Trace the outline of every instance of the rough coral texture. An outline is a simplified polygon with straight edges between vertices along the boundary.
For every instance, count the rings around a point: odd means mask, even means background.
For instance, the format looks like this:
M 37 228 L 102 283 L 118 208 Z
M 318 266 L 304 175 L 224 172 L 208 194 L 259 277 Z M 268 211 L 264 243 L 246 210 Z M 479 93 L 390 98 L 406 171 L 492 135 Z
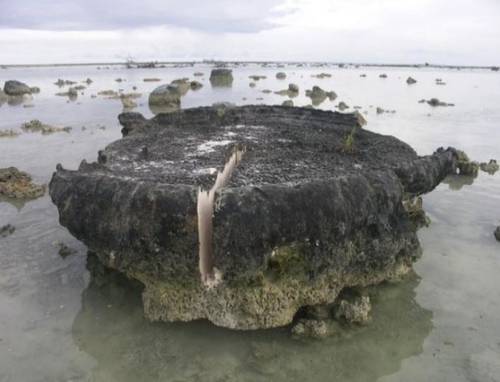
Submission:
M 10 198 L 21 199 L 34 199 L 43 196 L 47 186 L 33 183 L 30 175 L 25 172 L 21 171 L 14 167 L 10 167 L 8 168 L 0 168 L 0 194 Z
M 340 299 L 337 306 L 335 311 L 335 315 L 337 319 L 344 319 L 347 323 L 363 324 L 369 321 L 370 318 L 369 315 L 371 308 L 370 300 L 368 296 L 356 296 L 355 298 L 349 299 Z
M 430 156 L 419 157 L 411 147 L 395 138 L 372 133 L 359 127 L 356 115 L 308 109 L 276 106 L 245 106 L 219 108 L 203 107 L 159 115 L 149 120 L 137 113 L 120 114 L 124 137 L 99 152 L 97 163 L 82 163 L 77 171 L 66 170 L 59 166 L 50 183 L 50 194 L 60 213 L 60 222 L 97 254 L 101 262 L 144 284 L 143 301 L 146 316 L 153 320 L 186 321 L 206 318 L 217 325 L 238 329 L 270 328 L 289 324 L 299 309 L 305 306 L 332 304 L 345 287 L 361 287 L 400 277 L 421 254 L 416 229 L 403 205 L 403 200 L 431 191 L 447 175 L 456 171 L 457 151 L 440 149 Z M 217 192 L 213 220 L 214 265 L 221 279 L 215 287 L 207 288 L 201 283 L 198 267 L 198 243 L 196 201 L 198 187 L 209 189 L 236 147 L 245 147 L 245 154 L 227 186 Z M 352 133 L 355 125 L 353 148 L 348 154 L 343 148 L 345 137 Z

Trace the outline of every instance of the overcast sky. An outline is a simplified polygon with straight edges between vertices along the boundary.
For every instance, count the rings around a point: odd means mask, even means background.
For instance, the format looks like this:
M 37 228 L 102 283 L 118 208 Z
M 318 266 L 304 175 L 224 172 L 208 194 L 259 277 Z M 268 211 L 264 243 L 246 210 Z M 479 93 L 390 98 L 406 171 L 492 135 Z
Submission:
M 129 57 L 139 60 L 188 60 L 211 59 L 240 60 L 289 60 L 390 63 L 419 63 L 426 62 L 447 64 L 500 65 L 500 0 L 211 0 L 112 0 L 0 0 L 0 64 L 124 61 Z

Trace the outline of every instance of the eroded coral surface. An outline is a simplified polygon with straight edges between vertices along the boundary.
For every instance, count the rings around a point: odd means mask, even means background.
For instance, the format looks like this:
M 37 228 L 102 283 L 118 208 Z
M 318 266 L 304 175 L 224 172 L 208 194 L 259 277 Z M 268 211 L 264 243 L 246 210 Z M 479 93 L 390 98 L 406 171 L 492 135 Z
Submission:
M 376 134 L 361 128 L 357 115 L 300 108 L 273 106 L 245 106 L 241 107 L 203 107 L 158 115 L 149 121 L 137 113 L 120 114 L 124 137 L 99 152 L 97 163 L 82 163 L 77 171 L 64 170 L 60 165 L 50 184 L 50 196 L 59 209 L 61 223 L 94 252 L 102 263 L 142 283 L 145 315 L 152 320 L 187 321 L 205 318 L 220 326 L 238 329 L 270 328 L 289 324 L 300 309 L 309 306 L 333 304 L 345 288 L 361 287 L 400 277 L 409 271 L 421 252 L 414 223 L 403 205 L 404 201 L 430 191 L 448 175 L 456 171 L 457 153 L 455 149 L 439 149 L 433 155 L 419 157 L 411 147 L 393 137 Z M 218 281 L 208 287 L 200 278 L 197 197 L 199 188 L 210 190 L 236 149 L 244 149 L 244 155 L 225 186 L 214 193 L 212 244 L 213 269 Z M 350 150 L 345 149 L 346 137 L 350 137 Z

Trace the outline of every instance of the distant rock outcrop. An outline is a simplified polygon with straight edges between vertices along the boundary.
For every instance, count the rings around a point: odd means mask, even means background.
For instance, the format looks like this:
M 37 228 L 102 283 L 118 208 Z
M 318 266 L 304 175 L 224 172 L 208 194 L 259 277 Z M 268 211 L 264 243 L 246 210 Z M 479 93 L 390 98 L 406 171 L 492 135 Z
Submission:
M 22 82 L 15 80 L 10 80 L 5 82 L 3 90 L 6 95 L 13 96 L 21 96 L 27 94 L 31 94 L 32 90 L 29 86 Z
M 215 87 L 228 87 L 232 86 L 233 80 L 232 70 L 230 69 L 220 68 L 216 68 L 211 71 L 210 79 L 210 83 Z

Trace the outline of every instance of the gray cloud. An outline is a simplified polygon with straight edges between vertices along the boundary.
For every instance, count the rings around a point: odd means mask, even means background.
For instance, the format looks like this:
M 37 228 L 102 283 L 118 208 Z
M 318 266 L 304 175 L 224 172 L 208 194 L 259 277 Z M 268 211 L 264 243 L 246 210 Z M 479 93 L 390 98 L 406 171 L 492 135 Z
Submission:
M 123 60 L 130 56 L 138 60 L 185 60 L 209 58 L 218 59 L 336 61 L 391 63 L 417 63 L 426 62 L 448 64 L 500 65 L 500 50 L 495 49 L 500 39 L 500 25 L 497 20 L 500 10 L 500 0 L 355 0 L 256 0 L 252 2 L 232 0 L 145 0 L 139 4 L 125 0 L 113 3 L 109 0 L 24 0 L 20 1 L 0 0 L 0 64 L 117 61 Z
M 272 28 L 274 25 L 269 19 L 280 16 L 284 13 L 273 9 L 284 0 L 257 0 L 241 2 L 230 0 L 151 0 L 135 1 L 125 0 L 118 2 L 114 0 L 77 0 L 73 1 L 61 0 L 26 0 L 21 2 L 1 0 L 0 28 L 13 28 L 47 30 L 107 30 L 162 26 L 168 25 L 215 33 L 225 32 L 234 33 L 252 33 Z

